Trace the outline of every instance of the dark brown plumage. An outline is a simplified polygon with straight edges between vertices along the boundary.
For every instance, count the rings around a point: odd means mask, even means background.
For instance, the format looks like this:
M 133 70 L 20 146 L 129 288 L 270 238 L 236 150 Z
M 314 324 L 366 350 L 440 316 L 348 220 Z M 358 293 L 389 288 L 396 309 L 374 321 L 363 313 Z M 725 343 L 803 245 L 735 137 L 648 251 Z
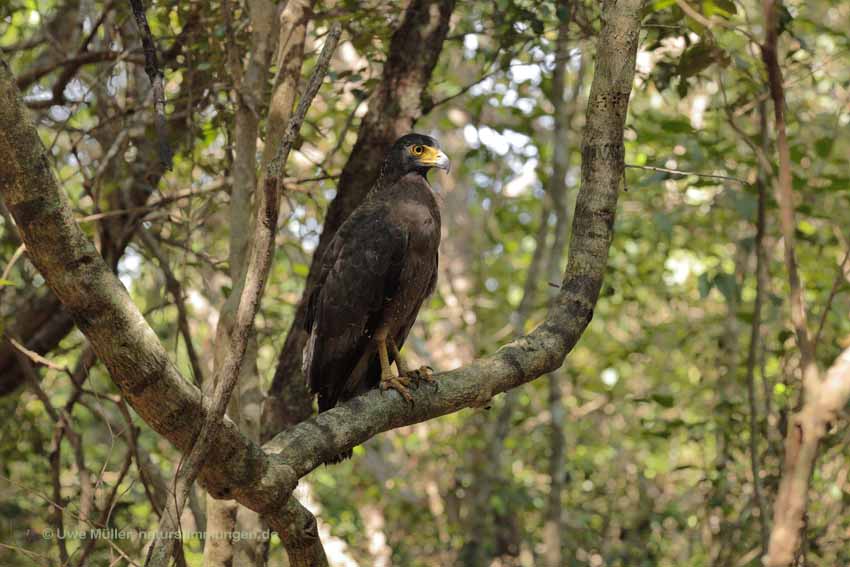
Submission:
M 395 389 L 406 398 L 410 398 L 406 387 L 411 379 L 430 379 L 429 373 L 423 369 L 412 372 L 406 368 L 399 353 L 422 304 L 435 288 L 440 237 L 440 212 L 426 174 L 433 167 L 448 169 L 449 162 L 433 138 L 417 134 L 409 134 L 396 141 L 385 160 L 378 180 L 366 199 L 341 226 L 323 255 L 319 280 L 309 299 L 306 330 L 310 333 L 304 352 L 304 373 L 311 391 L 317 395 L 320 413 L 376 386 Z M 394 360 L 400 375 L 394 377 L 389 366 Z

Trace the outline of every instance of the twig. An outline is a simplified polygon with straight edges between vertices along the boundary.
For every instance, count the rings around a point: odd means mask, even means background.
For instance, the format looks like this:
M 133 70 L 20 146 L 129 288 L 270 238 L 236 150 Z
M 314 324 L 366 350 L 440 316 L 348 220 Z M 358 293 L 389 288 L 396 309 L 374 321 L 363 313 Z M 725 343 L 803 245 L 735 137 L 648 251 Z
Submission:
M 166 258 L 155 240 L 147 229 L 140 227 L 140 236 L 144 244 L 157 260 L 166 280 L 166 287 L 174 299 L 178 314 L 178 327 L 183 338 L 192 369 L 195 384 L 200 387 L 204 382 L 204 374 L 191 334 L 189 324 L 188 313 L 183 296 L 182 285 L 171 269 Z
M 685 0 L 675 0 L 676 5 L 688 16 L 709 30 L 713 27 L 712 22 L 687 3 Z
M 67 367 L 55 363 L 44 357 L 36 352 L 29 349 L 13 338 L 7 336 L 7 340 L 12 344 L 14 348 L 24 355 L 33 362 L 40 365 L 50 368 L 50 369 L 66 373 L 70 375 L 71 373 Z
M 491 64 L 484 73 L 472 82 L 462 87 L 456 92 L 426 105 L 423 109 L 423 114 L 426 114 L 436 107 L 444 104 L 464 95 L 477 85 L 499 73 L 506 71 L 513 67 L 525 66 L 538 64 L 542 64 L 544 61 L 520 61 L 493 68 Z M 523 50 L 530 40 L 524 43 L 513 55 L 517 55 Z M 580 51 L 566 57 L 567 60 L 580 55 Z M 556 59 L 552 62 L 556 64 L 560 61 Z M 494 63 L 499 59 L 493 58 Z
M 845 270 L 850 258 L 850 250 L 849 248 L 838 268 L 838 272 L 834 281 L 827 300 L 824 306 L 819 322 L 818 327 L 813 340 L 813 348 L 816 354 L 817 348 L 819 344 L 822 332 L 833 301 L 842 283 L 846 278 Z
M 162 198 L 146 206 L 132 207 L 125 209 L 112 210 L 85 216 L 76 219 L 78 223 L 84 223 L 98 221 L 108 218 L 138 213 L 148 213 L 158 209 L 164 206 L 180 200 L 196 197 L 225 190 L 228 178 L 217 180 L 208 186 L 195 190 L 187 190 L 174 195 Z
M 142 0 L 130 0 L 130 2 L 141 37 L 145 58 L 145 70 L 152 84 L 154 98 L 155 118 L 155 128 L 158 136 L 160 165 L 166 170 L 171 170 L 172 159 L 173 155 L 167 139 L 165 106 L 164 76 L 157 59 L 157 52 L 147 20 Z
M 0 280 L 7 280 L 10 274 L 12 269 L 17 261 L 23 254 L 26 248 L 25 244 L 21 243 L 13 254 L 0 276 Z
M 746 374 L 749 409 L 749 445 L 751 472 L 753 479 L 753 490 L 755 502 L 760 513 L 759 517 L 762 555 L 766 553 L 769 541 L 768 512 L 764 497 L 760 475 L 758 444 L 759 431 L 758 422 L 758 409 L 755 390 L 755 369 L 761 335 L 761 317 L 767 277 L 766 268 L 767 261 L 764 240 L 766 225 L 766 216 L 765 212 L 767 197 L 763 174 L 757 184 L 758 192 L 758 204 L 755 242 L 756 266 L 756 290 L 746 366 Z
M 260 197 L 250 258 L 229 347 L 222 364 L 213 379 L 215 390 L 212 400 L 206 408 L 204 422 L 185 460 L 175 476 L 176 490 L 163 515 L 160 533 L 173 533 L 179 525 L 179 516 L 192 485 L 199 473 L 218 422 L 223 418 L 230 396 L 236 383 L 250 332 L 272 261 L 275 234 L 279 210 L 279 180 L 288 156 L 309 108 L 327 72 L 330 60 L 341 35 L 341 26 L 337 22 L 331 29 L 307 87 L 295 113 L 291 118 L 283 142 L 274 158 L 268 165 L 264 190 Z M 173 541 L 157 539 L 152 547 L 146 564 L 158 567 L 167 565 Z
M 58 506 L 54 504 L 49 515 L 56 535 L 56 541 L 59 552 L 60 562 L 63 565 L 67 565 L 69 561 L 69 556 L 65 538 L 60 536 L 64 531 L 64 512 L 65 502 L 62 497 L 61 474 L 61 443 L 64 428 L 61 423 L 57 422 L 54 426 L 54 433 L 51 442 L 49 454 L 49 461 L 51 472 L 52 496 L 53 501 L 59 504 Z
M 833 53 L 829 56 L 821 60 L 817 64 L 807 68 L 804 76 L 786 79 L 783 83 L 783 88 L 786 89 L 796 85 L 813 76 L 819 71 L 835 60 L 843 57 L 850 48 L 843 48 Z M 733 114 L 736 118 L 748 113 L 761 103 L 765 102 L 771 98 L 771 92 L 765 92 L 756 97 L 745 104 L 737 106 Z
M 715 174 L 708 174 L 681 170 L 651 166 L 646 166 L 630 164 L 626 164 L 625 168 L 640 169 L 657 172 L 669 173 L 679 175 L 693 176 L 733 181 L 747 186 L 752 185 L 748 181 L 734 177 Z
M 104 50 L 102 51 L 85 51 L 73 55 L 66 59 L 40 66 L 20 75 L 16 81 L 19 89 L 24 90 L 43 77 L 60 68 L 64 68 L 61 79 L 50 90 L 61 93 L 80 68 L 85 65 L 107 61 L 126 59 L 131 51 Z

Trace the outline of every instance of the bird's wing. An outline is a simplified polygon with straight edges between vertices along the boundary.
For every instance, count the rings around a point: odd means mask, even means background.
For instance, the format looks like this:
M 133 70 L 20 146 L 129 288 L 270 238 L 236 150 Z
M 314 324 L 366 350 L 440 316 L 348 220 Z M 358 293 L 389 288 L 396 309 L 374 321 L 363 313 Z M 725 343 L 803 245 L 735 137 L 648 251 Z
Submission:
M 414 313 L 418 313 L 422 305 L 425 301 L 435 290 L 437 281 L 438 274 L 439 254 L 435 253 L 433 257 L 433 261 L 431 265 L 431 275 L 426 286 L 422 287 L 419 294 L 414 301 Z M 417 318 L 414 316 L 409 319 L 396 335 L 394 339 L 398 348 L 401 349 L 404 344 L 409 333 Z
M 389 202 L 370 202 L 356 210 L 340 229 L 325 254 L 321 281 L 310 300 L 308 308 L 309 337 L 304 359 L 305 376 L 312 392 L 319 395 L 320 410 L 332 407 L 343 393 L 351 388 L 347 383 L 351 371 L 366 351 L 371 348 L 370 340 L 386 298 L 392 296 L 398 287 L 399 275 L 407 249 L 407 234 L 403 228 L 388 221 Z

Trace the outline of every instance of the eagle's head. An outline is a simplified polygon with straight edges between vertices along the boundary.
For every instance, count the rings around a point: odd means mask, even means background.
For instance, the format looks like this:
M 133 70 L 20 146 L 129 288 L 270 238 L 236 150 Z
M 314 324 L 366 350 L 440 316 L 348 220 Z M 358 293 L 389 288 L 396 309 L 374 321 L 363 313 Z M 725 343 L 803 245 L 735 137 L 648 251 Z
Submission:
M 424 134 L 411 133 L 401 137 L 395 142 L 386 158 L 385 168 L 389 164 L 391 169 L 402 175 L 413 172 L 419 173 L 424 176 L 432 167 L 449 171 L 450 167 L 450 160 L 440 149 L 440 144 L 433 138 Z

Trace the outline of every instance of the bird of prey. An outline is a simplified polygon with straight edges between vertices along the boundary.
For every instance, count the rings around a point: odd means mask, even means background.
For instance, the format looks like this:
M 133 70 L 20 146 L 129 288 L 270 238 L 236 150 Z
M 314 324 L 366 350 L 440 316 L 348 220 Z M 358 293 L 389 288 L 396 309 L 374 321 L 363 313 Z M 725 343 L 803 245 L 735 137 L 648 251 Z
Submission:
M 303 370 L 310 390 L 318 396 L 318 405 L 321 412 L 379 385 L 383 389 L 392 388 L 411 401 L 407 387 L 415 380 L 432 380 L 429 369 L 410 370 L 405 364 L 399 352 L 424 301 L 432 292 L 436 284 L 441 223 L 438 205 L 426 175 L 431 168 L 449 170 L 450 163 L 436 140 L 428 136 L 412 133 L 399 138 L 386 155 L 378 178 L 363 203 L 346 219 L 329 244 L 321 260 L 319 280 L 308 299 L 306 325 L 309 336 L 303 355 Z M 394 361 L 398 370 L 397 376 L 390 369 Z

